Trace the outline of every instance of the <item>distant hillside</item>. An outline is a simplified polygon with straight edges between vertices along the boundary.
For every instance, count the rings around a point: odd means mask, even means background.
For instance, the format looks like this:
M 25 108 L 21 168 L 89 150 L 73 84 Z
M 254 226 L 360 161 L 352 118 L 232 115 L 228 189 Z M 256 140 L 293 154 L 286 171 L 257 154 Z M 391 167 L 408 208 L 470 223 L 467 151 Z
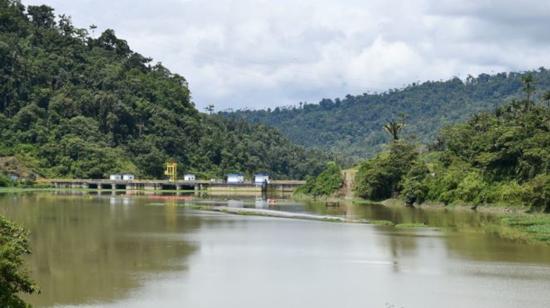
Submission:
M 56 17 L 53 9 L 47 6 L 25 6 L 15 0 L 0 0 L 0 157 L 17 157 L 17 161 L 43 176 L 56 177 L 102 177 L 114 172 L 134 172 L 141 177 L 163 177 L 163 163 L 170 158 L 180 162 L 179 172 L 193 171 L 204 177 L 221 176 L 225 173 L 266 171 L 279 178 L 302 178 L 306 175 L 319 173 L 323 166 L 324 155 L 306 150 L 293 144 L 274 129 L 261 125 L 252 125 L 242 120 L 233 120 L 199 113 L 190 99 L 191 95 L 185 78 L 171 72 L 160 64 L 151 64 L 152 60 L 131 50 L 126 41 L 117 37 L 113 30 L 107 30 L 96 38 L 89 35 L 86 29 L 75 28 L 67 16 Z
M 440 129 L 447 125 L 467 119 L 473 114 L 494 109 L 509 100 L 523 96 L 521 78 L 523 73 L 500 73 L 495 75 L 482 74 L 475 78 L 470 76 L 464 83 L 459 77 L 446 81 L 430 81 L 419 84 L 413 84 L 403 89 L 396 89 L 380 94 L 366 94 L 355 96 L 348 95 L 343 99 L 323 99 L 317 104 L 305 104 L 297 106 L 254 111 L 242 110 L 231 113 L 223 113 L 224 116 L 244 119 L 252 123 L 263 123 L 278 129 L 293 142 L 312 148 L 332 151 L 339 154 L 342 160 L 352 162 L 369 156 L 380 151 L 382 145 L 389 140 L 382 128 L 386 121 L 399 118 L 402 113 L 406 118 L 405 134 L 424 143 L 431 142 Z M 539 96 L 545 91 L 550 89 L 550 71 L 542 68 L 532 72 L 537 90 L 534 96 Z
M 399 195 L 409 206 L 422 203 L 426 200 L 440 202 L 444 204 L 469 204 L 475 208 L 488 204 L 506 206 L 525 206 L 534 211 L 550 212 L 550 95 L 536 102 L 525 99 L 505 104 L 492 111 L 477 114 L 467 121 L 449 126 L 441 131 L 436 143 L 432 144 L 427 151 L 419 153 L 416 145 L 400 140 L 391 141 L 387 149 L 373 158 L 360 163 L 355 179 L 355 192 L 357 196 L 370 200 L 385 200 Z M 543 223 L 537 223 L 537 227 L 531 227 L 528 231 L 537 235 L 536 239 L 550 241 L 550 225 L 542 227 Z

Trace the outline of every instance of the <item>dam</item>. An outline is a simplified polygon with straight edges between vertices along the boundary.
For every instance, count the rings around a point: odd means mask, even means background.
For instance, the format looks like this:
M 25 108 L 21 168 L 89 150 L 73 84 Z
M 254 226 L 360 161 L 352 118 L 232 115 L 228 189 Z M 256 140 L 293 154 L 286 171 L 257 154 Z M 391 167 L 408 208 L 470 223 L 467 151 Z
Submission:
M 305 181 L 293 180 L 284 180 L 270 181 L 269 183 L 257 184 L 251 182 L 237 183 L 231 183 L 201 180 L 189 181 L 181 180 L 177 181 L 161 180 L 122 180 L 100 179 L 51 179 L 43 181 L 56 188 L 61 189 L 70 189 L 113 190 L 134 190 L 157 191 L 165 190 L 176 191 L 263 191 L 292 192 L 298 187 L 306 183 Z

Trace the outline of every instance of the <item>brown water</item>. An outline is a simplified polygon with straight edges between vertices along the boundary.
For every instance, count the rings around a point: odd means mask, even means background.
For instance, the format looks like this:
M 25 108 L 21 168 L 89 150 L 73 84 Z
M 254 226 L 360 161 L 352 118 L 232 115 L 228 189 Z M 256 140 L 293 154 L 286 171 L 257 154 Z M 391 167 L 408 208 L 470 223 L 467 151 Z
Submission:
M 550 247 L 524 244 L 506 240 L 482 232 L 477 226 L 491 221 L 494 217 L 470 212 L 392 208 L 375 205 L 342 205 L 333 207 L 317 204 L 278 200 L 277 205 L 247 197 L 218 197 L 206 200 L 169 200 L 143 196 L 62 195 L 50 193 L 30 193 L 26 194 L 0 194 L 0 212 L 30 229 L 33 254 L 27 259 L 32 275 L 42 290 L 41 294 L 26 298 L 36 306 L 151 307 L 469 307 L 550 307 Z M 446 227 L 439 230 L 426 228 L 402 230 L 391 227 L 231 215 L 192 210 L 179 205 L 185 203 L 204 203 L 234 206 L 263 207 L 280 210 L 350 216 L 354 218 L 387 219 L 397 222 L 419 222 Z

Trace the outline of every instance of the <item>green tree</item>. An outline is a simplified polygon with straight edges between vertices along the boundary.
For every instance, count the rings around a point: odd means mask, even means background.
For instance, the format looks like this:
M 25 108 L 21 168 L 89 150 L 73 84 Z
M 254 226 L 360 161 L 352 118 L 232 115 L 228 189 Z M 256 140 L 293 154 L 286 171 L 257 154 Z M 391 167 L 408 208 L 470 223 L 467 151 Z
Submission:
M 334 162 L 329 162 L 326 167 L 324 171 L 316 177 L 311 177 L 307 178 L 306 184 L 299 189 L 298 189 L 297 193 L 303 193 L 311 195 L 315 197 L 322 196 L 328 196 L 332 195 L 338 191 L 342 187 L 343 183 L 343 179 L 340 167 Z
M 524 188 L 523 194 L 523 198 L 524 202 L 536 210 L 543 211 L 547 213 L 550 212 L 550 177 L 549 173 L 544 175 L 540 175 L 536 177 L 527 183 Z
M 429 190 L 429 186 L 425 182 L 426 178 L 428 177 L 430 172 L 428 168 L 424 162 L 417 160 L 413 164 L 409 171 L 405 176 L 403 180 L 403 189 L 401 193 L 404 198 L 405 202 L 407 206 L 412 206 L 416 203 L 420 204 L 424 202 L 428 195 Z
M 41 5 L 39 6 L 28 6 L 27 9 L 28 14 L 31 18 L 33 24 L 37 27 L 53 28 L 55 25 L 55 18 L 54 11 L 52 8 L 45 5 Z
M 13 185 L 14 184 L 12 180 L 6 175 L 1 172 L 0 173 L 0 187 L 8 187 Z
M 28 234 L 23 228 L 12 223 L 0 215 L 0 301 L 3 307 L 27 307 L 27 305 L 19 296 L 20 293 L 26 293 L 31 294 L 38 291 L 23 268 L 23 256 L 30 253 L 28 241 Z
M 381 200 L 398 196 L 402 189 L 403 177 L 409 172 L 418 156 L 415 146 L 401 141 L 390 143 L 389 150 L 378 155 L 371 159 L 360 164 L 355 180 L 355 194 L 360 197 L 371 200 Z

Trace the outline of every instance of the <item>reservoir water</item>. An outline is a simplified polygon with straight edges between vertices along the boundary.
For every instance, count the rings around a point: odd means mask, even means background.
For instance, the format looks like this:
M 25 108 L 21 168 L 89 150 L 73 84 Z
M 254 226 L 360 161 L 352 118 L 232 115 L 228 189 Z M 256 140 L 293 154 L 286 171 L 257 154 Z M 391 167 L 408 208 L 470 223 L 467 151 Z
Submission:
M 186 196 L 149 196 L 43 193 L 0 194 L 0 213 L 30 229 L 32 253 L 26 263 L 33 278 L 42 290 L 41 294 L 24 297 L 36 307 L 255 307 L 420 307 L 550 307 L 550 246 L 528 244 L 502 239 L 479 228 L 480 224 L 489 223 L 493 216 L 466 211 L 427 210 L 351 204 L 329 205 L 276 199 L 267 201 L 253 197 L 224 196 L 205 198 Z M 194 204 L 268 208 L 274 210 L 340 216 L 361 219 L 385 219 L 399 223 L 418 222 L 440 227 L 407 229 L 383 226 L 235 215 L 191 209 Z

